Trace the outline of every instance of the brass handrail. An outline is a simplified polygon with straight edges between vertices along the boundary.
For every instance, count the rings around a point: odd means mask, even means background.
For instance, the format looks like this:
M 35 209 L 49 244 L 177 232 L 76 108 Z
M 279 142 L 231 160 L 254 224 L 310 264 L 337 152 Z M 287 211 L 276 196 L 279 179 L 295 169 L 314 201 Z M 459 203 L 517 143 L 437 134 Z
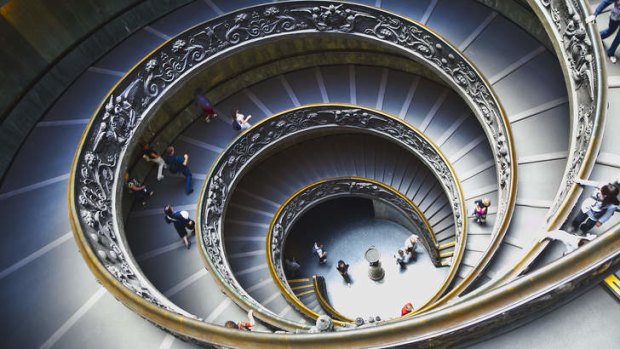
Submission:
M 257 317 L 289 329 L 300 325 L 281 318 L 261 305 L 242 289 L 234 277 L 224 257 L 223 240 L 224 220 L 229 194 L 243 174 L 265 153 L 272 153 L 281 143 L 288 142 L 289 138 L 302 133 L 307 136 L 313 132 L 325 132 L 338 129 L 375 134 L 398 142 L 425 163 L 441 184 L 451 203 L 457 232 L 457 247 L 446 280 L 433 297 L 428 300 L 429 304 L 439 297 L 446 291 L 455 275 L 463 253 L 466 237 L 466 221 L 459 218 L 465 216 L 463 192 L 455 172 L 440 149 L 415 127 L 387 113 L 369 108 L 346 104 L 316 104 L 289 109 L 264 119 L 245 131 L 226 148 L 214 163 L 201 190 L 197 215 L 197 234 L 200 244 L 200 254 L 207 268 L 212 271 L 216 281 L 230 297 L 244 308 L 254 307 Z M 302 311 L 307 314 L 307 308 Z
M 319 284 L 317 275 L 313 275 L 313 284 L 315 291 L 316 296 L 319 303 L 322 308 L 334 319 L 353 324 L 354 320 L 345 316 L 332 307 L 332 306 L 327 300 L 323 294 L 322 289 Z
M 571 140 L 569 146 L 569 155 L 561 187 L 556 196 L 547 217 L 548 221 L 545 230 L 547 232 L 559 229 L 570 214 L 583 190 L 573 182 L 575 178 L 588 178 L 596 162 L 596 155 L 599 151 L 604 131 L 607 103 L 607 76 L 604 61 L 604 48 L 594 23 L 584 25 L 584 18 L 591 13 L 589 4 L 581 0 L 575 1 L 576 9 L 569 0 L 563 3 L 547 1 L 538 2 L 534 0 L 527 0 L 542 22 L 553 44 L 563 72 L 567 86 L 571 116 Z M 502 275 L 473 292 L 470 297 L 506 283 L 524 273 L 539 254 L 543 252 L 550 242 L 543 237 L 537 240 L 516 264 Z M 574 36 L 585 33 L 589 40 L 577 40 L 583 60 L 589 54 L 593 55 L 593 59 L 576 62 L 572 52 L 565 46 L 567 41 L 575 46 Z M 573 26 L 569 33 L 567 26 Z
M 282 270 L 282 255 L 283 245 L 290 229 L 301 216 L 309 209 L 324 201 L 343 196 L 366 196 L 370 198 L 387 200 L 377 195 L 387 191 L 395 197 L 397 202 L 405 205 L 417 215 L 416 219 L 421 220 L 425 229 L 420 232 L 423 238 L 427 235 L 434 236 L 430 223 L 419 209 L 411 200 L 394 188 L 386 184 L 370 178 L 355 176 L 346 176 L 319 180 L 306 185 L 287 198 L 280 206 L 274 215 L 267 232 L 266 247 L 267 262 L 272 278 L 287 301 L 308 317 L 316 320 L 320 315 L 303 304 L 288 285 Z M 320 192 L 320 197 L 314 200 L 302 197 L 304 193 Z M 367 190 L 366 183 L 377 187 L 377 191 Z M 443 288 L 450 284 L 451 279 L 444 281 Z M 293 202 L 297 199 L 302 200 L 303 206 Z M 344 320 L 340 318 L 336 320 L 352 322 L 352 319 Z M 346 325 L 338 321 L 335 321 L 335 325 Z M 291 207 L 295 208 L 295 212 L 288 212 Z M 427 246 L 428 249 L 435 248 L 436 243 L 432 246 Z M 274 238 L 274 231 L 278 234 L 278 238 Z M 284 218 L 288 219 L 284 226 L 283 222 Z M 334 187 L 341 191 L 333 191 Z M 393 201 L 388 203 L 394 205 Z M 396 207 L 400 211 L 404 210 Z
M 244 45 L 253 45 L 260 39 L 276 39 L 314 33 L 329 33 L 374 41 L 401 51 L 436 72 L 465 99 L 472 108 L 493 144 L 492 149 L 496 158 L 501 193 L 513 194 L 515 181 L 515 158 L 505 117 L 490 88 L 475 68 L 441 37 L 416 22 L 394 14 L 362 5 L 319 1 L 300 1 L 262 5 L 234 12 L 197 26 L 164 43 L 135 66 L 109 93 L 92 118 L 82 138 L 72 166 L 69 190 L 70 217 L 78 245 L 89 266 L 105 287 L 130 308 L 151 320 L 179 334 L 197 338 L 203 338 L 189 327 L 178 326 L 178 322 L 191 321 L 191 316 L 172 304 L 152 286 L 140 272 L 126 248 L 116 212 L 117 195 L 121 190 L 115 185 L 126 160 L 123 156 L 145 118 L 161 101 L 163 96 L 199 67 L 214 57 L 221 57 Z M 214 330 L 213 342 L 228 344 L 232 332 L 219 332 Z M 506 217 L 510 216 L 513 200 L 506 196 L 504 208 Z M 418 39 L 422 40 L 412 46 L 410 41 Z M 500 232 L 507 224 L 508 219 L 500 227 Z M 175 318 L 172 324 L 168 320 Z

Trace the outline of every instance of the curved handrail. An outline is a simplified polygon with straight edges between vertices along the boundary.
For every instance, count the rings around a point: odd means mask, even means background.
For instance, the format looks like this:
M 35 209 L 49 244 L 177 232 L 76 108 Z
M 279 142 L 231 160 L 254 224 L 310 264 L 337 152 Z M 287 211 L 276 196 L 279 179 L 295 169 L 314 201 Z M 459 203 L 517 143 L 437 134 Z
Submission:
M 321 307 L 334 319 L 339 320 L 345 322 L 352 323 L 355 321 L 347 317 L 342 314 L 332 307 L 332 306 L 323 293 L 325 286 L 325 282 L 323 278 L 321 278 L 322 281 L 319 281 L 319 278 L 317 275 L 313 275 L 313 283 L 317 299 Z M 322 288 L 320 284 L 319 286 L 319 282 L 324 286 Z
M 435 248 L 434 235 L 431 225 L 420 210 L 411 200 L 391 186 L 373 179 L 355 176 L 348 176 L 325 179 L 313 182 L 301 188 L 288 198 L 284 202 L 277 210 L 267 232 L 266 247 L 267 262 L 272 278 L 286 299 L 300 311 L 315 321 L 320 315 L 306 306 L 297 298 L 287 282 L 282 262 L 282 253 L 286 238 L 294 224 L 310 209 L 323 202 L 344 196 L 359 196 L 383 201 L 400 212 L 414 225 L 419 229 L 419 234 L 422 238 L 422 242 L 430 253 Z M 451 280 L 447 280 L 443 285 L 448 285 Z M 434 245 L 429 246 L 429 241 Z M 336 322 L 335 325 L 343 325 Z
M 251 297 L 241 286 L 235 278 L 225 257 L 225 250 L 223 245 L 224 219 L 226 210 L 231 193 L 243 174 L 265 155 L 273 152 L 280 146 L 301 135 L 323 134 L 336 131 L 363 132 L 377 135 L 402 146 L 423 162 L 431 171 L 443 188 L 451 205 L 455 222 L 457 246 L 454 259 L 444 283 L 437 292 L 428 302 L 438 298 L 446 291 L 455 275 L 463 254 L 466 236 L 466 222 L 460 218 L 465 215 L 463 194 L 455 172 L 441 151 L 421 132 L 407 123 L 386 113 L 368 108 L 344 104 L 317 104 L 290 109 L 262 120 L 233 141 L 214 163 L 203 186 L 197 214 L 197 234 L 199 238 L 201 255 L 208 269 L 216 276 L 216 280 L 229 296 L 244 307 L 253 307 L 257 310 L 256 315 L 285 327 L 299 326 L 279 317 Z M 298 302 L 293 302 L 307 313 L 307 309 Z M 282 272 L 279 279 L 285 279 Z M 278 283 L 278 287 L 283 287 L 282 283 Z
M 482 124 L 493 145 L 500 185 L 500 213 L 506 213 L 497 235 L 503 235 L 514 205 L 515 171 L 515 158 L 507 121 L 488 83 L 482 78 L 477 69 L 438 35 L 416 22 L 388 12 L 362 5 L 322 1 L 300 1 L 262 5 L 234 12 L 197 26 L 164 43 L 130 70 L 127 75 L 113 87 L 95 113 L 82 137 L 72 165 L 69 188 L 69 211 L 75 237 L 83 256 L 93 272 L 107 289 L 130 308 L 160 325 L 182 334 L 190 334 L 176 321 L 192 317 L 172 304 L 152 286 L 139 270 L 126 246 L 117 213 L 117 197 L 121 190 L 116 185 L 126 160 L 124 155 L 145 123 L 145 119 L 161 102 L 165 94 L 173 89 L 194 71 L 214 58 L 218 58 L 243 46 L 256 44 L 259 40 L 283 38 L 314 33 L 329 33 L 386 44 L 417 60 L 435 72 L 464 98 Z M 228 343 L 229 335 L 224 333 L 214 341 Z M 207 327 L 214 331 L 217 326 Z
M 547 232 L 559 229 L 570 214 L 583 190 L 573 181 L 577 178 L 588 178 L 594 165 L 603 135 L 607 108 L 607 76 L 604 61 L 604 49 L 597 30 L 593 24 L 584 24 L 585 17 L 591 13 L 589 3 L 580 0 L 546 1 L 527 0 L 541 20 L 554 46 L 562 68 L 567 86 L 571 116 L 571 134 L 567 164 L 560 188 L 547 215 Z M 526 272 L 533 261 L 545 250 L 550 242 L 541 235 L 515 265 L 499 277 L 472 293 L 472 296 L 508 282 Z
M 562 68 L 567 86 L 571 117 L 571 136 L 567 165 L 560 188 L 548 214 L 549 230 L 557 229 L 564 221 L 579 198 L 579 188 L 573 181 L 577 178 L 587 178 L 595 163 L 603 134 L 607 104 L 607 81 L 602 42 L 594 24 L 586 25 L 583 20 L 591 12 L 589 3 L 581 0 L 552 1 L 548 0 L 528 0 L 542 22 L 553 43 Z

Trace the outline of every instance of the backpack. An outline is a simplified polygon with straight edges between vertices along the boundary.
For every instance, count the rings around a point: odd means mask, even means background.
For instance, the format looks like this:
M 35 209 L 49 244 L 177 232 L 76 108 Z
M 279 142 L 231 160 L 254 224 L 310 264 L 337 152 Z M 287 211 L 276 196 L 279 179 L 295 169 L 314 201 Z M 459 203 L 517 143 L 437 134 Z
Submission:
M 232 121 L 232 128 L 237 131 L 240 131 L 242 128 L 238 121 L 236 119 Z

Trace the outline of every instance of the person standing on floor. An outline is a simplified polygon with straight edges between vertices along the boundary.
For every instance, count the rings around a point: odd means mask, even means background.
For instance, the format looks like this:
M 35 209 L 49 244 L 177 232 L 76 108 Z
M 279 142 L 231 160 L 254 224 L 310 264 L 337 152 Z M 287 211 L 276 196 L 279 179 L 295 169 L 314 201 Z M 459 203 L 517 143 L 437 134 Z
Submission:
M 580 229 L 583 235 L 595 226 L 599 227 L 604 223 L 611 218 L 620 205 L 618 198 L 619 188 L 612 184 L 608 184 L 601 187 L 597 193 L 583 202 L 580 212 L 577 215 L 573 220 L 571 225 L 574 230 Z
M 315 242 L 313 246 L 313 254 L 317 255 L 319 259 L 319 263 L 322 264 L 326 263 L 327 256 L 327 252 L 324 250 L 323 245 L 321 242 Z
M 405 250 L 402 248 L 400 248 L 394 256 L 395 259 L 397 264 L 399 265 L 401 269 L 405 269 L 406 267 L 406 257 Z
M 348 275 L 349 264 L 346 264 L 343 260 L 339 260 L 336 268 L 347 284 L 349 287 L 351 284 L 351 282 L 349 274 Z
M 189 241 L 187 229 L 193 232 L 195 229 L 195 222 L 189 218 L 189 213 L 186 211 L 174 211 L 170 205 L 167 205 L 164 209 L 165 216 L 165 220 L 167 224 L 173 223 L 176 230 L 178 234 L 183 241 L 187 249 L 189 249 L 192 243 Z
M 598 6 L 595 11 L 593 15 L 586 17 L 586 23 L 590 23 L 594 21 L 598 15 L 600 15 L 608 6 L 612 5 L 608 28 L 604 29 L 600 33 L 602 39 L 605 39 L 615 33 L 620 25 L 620 0 L 603 0 Z M 616 34 L 615 38 L 607 51 L 607 55 L 612 63 L 615 64 L 617 60 L 615 53 L 617 49 L 620 44 L 620 35 Z
M 214 110 L 212 105 L 204 93 L 203 88 L 199 88 L 195 90 L 195 102 L 197 106 L 201 109 L 205 122 L 209 123 L 213 119 L 218 116 L 217 115 Z
M 405 242 L 404 249 L 405 253 L 410 254 L 410 257 L 414 259 L 417 257 L 416 247 L 419 239 L 418 235 L 414 234 L 412 234 Z
M 163 173 L 163 169 L 166 168 L 166 164 L 163 158 L 148 144 L 143 144 L 143 158 L 148 162 L 152 162 L 158 164 L 157 177 L 157 181 L 161 181 L 164 178 Z
M 193 192 L 192 174 L 188 166 L 189 156 L 186 152 L 182 157 L 175 154 L 175 148 L 172 146 L 168 146 L 164 159 L 171 173 L 182 173 L 185 177 L 185 188 L 187 196 Z
M 285 261 L 285 269 L 288 276 L 293 277 L 297 276 L 298 273 L 301 268 L 300 264 L 296 261 L 295 257 L 291 259 L 286 258 Z

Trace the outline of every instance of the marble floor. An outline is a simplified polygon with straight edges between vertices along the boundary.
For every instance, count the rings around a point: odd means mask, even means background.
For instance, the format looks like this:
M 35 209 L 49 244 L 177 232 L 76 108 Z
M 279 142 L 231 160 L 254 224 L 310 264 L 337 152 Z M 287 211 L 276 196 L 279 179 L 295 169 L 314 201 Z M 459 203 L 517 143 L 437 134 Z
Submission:
M 302 267 L 300 276 L 308 277 L 316 274 L 325 277 L 329 300 L 334 308 L 344 315 L 352 318 L 359 317 L 379 316 L 384 319 L 400 316 L 400 310 L 405 303 L 411 302 L 417 307 L 433 296 L 447 276 L 448 268 L 436 268 L 432 263 L 426 250 L 419 244 L 417 250 L 418 254 L 417 259 L 409 262 L 406 269 L 402 270 L 396 263 L 393 257 L 397 249 L 401 247 L 410 233 L 405 227 L 391 221 L 375 219 L 371 200 L 348 198 L 329 201 L 314 208 L 303 216 L 292 230 L 285 245 L 285 257 L 295 256 Z M 374 282 L 368 276 L 368 264 L 363 255 L 370 246 L 375 246 L 381 253 L 381 263 L 386 273 L 382 281 Z M 322 241 L 328 254 L 327 263 L 320 264 L 316 256 L 312 254 L 313 241 Z M 347 285 L 336 269 L 337 263 L 341 259 L 350 265 L 351 286 Z

